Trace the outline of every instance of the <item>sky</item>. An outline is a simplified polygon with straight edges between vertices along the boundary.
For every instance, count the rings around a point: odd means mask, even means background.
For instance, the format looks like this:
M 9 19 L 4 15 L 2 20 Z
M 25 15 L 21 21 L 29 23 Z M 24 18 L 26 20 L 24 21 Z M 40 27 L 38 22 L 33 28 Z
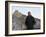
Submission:
M 15 10 L 17 10 L 23 14 L 26 15 L 28 14 L 28 11 L 30 11 L 33 17 L 41 19 L 40 18 L 41 12 L 41 8 L 39 7 L 29 7 L 17 6 L 12 6 L 12 10 L 14 14 Z

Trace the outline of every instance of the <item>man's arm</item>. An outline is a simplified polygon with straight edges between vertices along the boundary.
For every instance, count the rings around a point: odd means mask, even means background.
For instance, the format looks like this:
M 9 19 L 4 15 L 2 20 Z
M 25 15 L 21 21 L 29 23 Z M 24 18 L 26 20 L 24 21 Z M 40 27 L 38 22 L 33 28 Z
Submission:
M 35 18 L 33 16 L 33 24 L 37 23 L 35 22 Z
M 27 24 L 27 18 L 26 16 L 25 24 Z

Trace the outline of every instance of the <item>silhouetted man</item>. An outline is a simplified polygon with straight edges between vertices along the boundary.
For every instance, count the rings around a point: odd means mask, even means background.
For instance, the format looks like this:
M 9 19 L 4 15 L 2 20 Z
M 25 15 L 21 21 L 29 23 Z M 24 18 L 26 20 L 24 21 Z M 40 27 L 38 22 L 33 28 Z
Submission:
M 35 24 L 35 20 L 33 16 L 32 16 L 30 12 L 28 12 L 28 15 L 25 22 L 26 25 L 28 30 L 33 29 L 33 25 Z

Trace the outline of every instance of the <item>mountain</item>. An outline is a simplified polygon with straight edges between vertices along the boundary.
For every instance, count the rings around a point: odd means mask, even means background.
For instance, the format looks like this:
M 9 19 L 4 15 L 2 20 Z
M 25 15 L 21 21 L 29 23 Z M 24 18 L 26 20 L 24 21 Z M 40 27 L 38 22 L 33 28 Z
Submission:
M 27 28 L 25 24 L 26 15 L 21 14 L 20 12 L 16 10 L 12 16 L 12 30 L 26 30 Z M 36 24 L 35 22 L 34 29 L 39 29 L 40 27 L 40 19 L 36 18 L 35 17 Z

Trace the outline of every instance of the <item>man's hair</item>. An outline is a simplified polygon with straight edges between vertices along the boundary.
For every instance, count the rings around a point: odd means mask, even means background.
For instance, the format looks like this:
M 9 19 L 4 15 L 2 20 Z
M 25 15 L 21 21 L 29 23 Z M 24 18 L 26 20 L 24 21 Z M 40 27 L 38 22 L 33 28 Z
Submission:
M 30 12 L 29 10 L 28 14 L 32 13 Z

